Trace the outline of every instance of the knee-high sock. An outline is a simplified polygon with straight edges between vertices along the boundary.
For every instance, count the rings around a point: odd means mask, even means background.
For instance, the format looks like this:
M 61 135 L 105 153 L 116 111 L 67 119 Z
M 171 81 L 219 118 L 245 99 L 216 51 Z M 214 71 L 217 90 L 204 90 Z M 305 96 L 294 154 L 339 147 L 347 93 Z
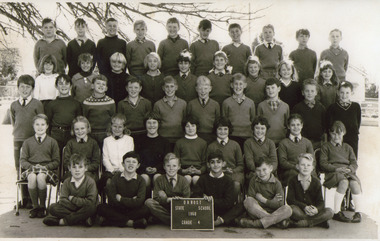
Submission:
M 352 194 L 352 198 L 355 206 L 355 211 L 357 212 L 361 212 L 361 196 L 363 195 L 359 194 Z
M 334 203 L 334 213 L 338 213 L 340 211 L 341 205 L 342 202 L 345 195 L 346 194 L 340 194 L 339 192 L 335 192 Z
M 32 201 L 33 208 L 37 208 L 38 206 L 38 193 L 37 188 L 30 188 L 28 189 L 30 197 Z
M 38 195 L 40 202 L 40 207 L 46 207 L 46 200 L 47 194 L 47 190 L 46 188 L 44 189 L 38 189 Z

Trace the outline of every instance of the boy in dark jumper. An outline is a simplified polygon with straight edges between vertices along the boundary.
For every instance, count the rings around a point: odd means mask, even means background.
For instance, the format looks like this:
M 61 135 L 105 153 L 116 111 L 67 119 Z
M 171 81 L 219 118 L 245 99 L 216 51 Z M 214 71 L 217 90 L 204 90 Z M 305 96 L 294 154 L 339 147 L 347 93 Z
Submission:
M 108 199 L 108 204 L 101 204 L 97 207 L 97 211 L 101 219 L 101 225 L 106 226 L 106 225 L 123 227 L 146 228 L 147 224 L 146 218 L 149 214 L 149 210 L 144 204 L 146 193 L 146 187 L 144 179 L 135 172 L 139 168 L 140 162 L 140 158 L 138 154 L 133 151 L 126 153 L 123 157 L 123 165 L 124 169 L 123 172 L 115 174 L 112 178 L 111 183 L 105 187 Z
M 228 32 L 229 30 L 229 35 L 232 39 L 232 43 L 223 47 L 222 51 L 226 53 L 229 60 L 230 65 L 233 67 L 232 72 L 232 74 L 239 73 L 244 74 L 244 72 L 245 64 L 249 56 L 251 56 L 251 51 L 250 47 L 242 43 L 241 40 L 242 30 L 240 25 L 236 23 L 234 23 L 229 25 Z
M 330 220 L 333 216 L 333 211 L 329 208 L 325 208 L 324 201 L 322 195 L 322 188 L 319 179 L 311 175 L 315 165 L 313 155 L 309 153 L 301 153 L 298 157 L 297 169 L 299 170 L 299 174 L 290 179 L 288 184 L 287 203 L 292 207 L 292 214 L 291 219 L 295 221 L 294 225 L 297 227 L 306 227 L 321 226 L 325 228 L 329 228 L 328 220 Z
M 196 89 L 197 77 L 190 72 L 191 62 L 191 53 L 187 50 L 183 50 L 179 55 L 177 59 L 178 66 L 179 70 L 174 77 L 177 81 L 178 85 L 177 96 L 182 99 L 183 99 L 188 103 L 192 100 L 196 98 L 197 98 L 197 93 Z
M 81 104 L 73 98 L 70 94 L 71 85 L 72 85 L 71 79 L 68 75 L 60 74 L 56 79 L 56 88 L 58 89 L 59 95 L 56 99 L 48 103 L 46 107 L 46 114 L 49 119 L 49 125 L 51 129 L 50 133 L 53 138 L 57 141 L 61 155 L 63 148 L 71 137 L 70 132 L 72 122 L 74 118 L 82 114 Z
M 67 61 L 69 69 L 68 75 L 72 78 L 73 76 L 81 71 L 80 65 L 78 65 L 78 57 L 82 54 L 86 53 L 95 56 L 96 47 L 95 43 L 91 40 L 87 38 L 86 33 L 88 29 L 87 23 L 81 18 L 76 19 L 74 24 L 76 33 L 77 33 L 77 37 L 69 42 L 67 46 L 66 53 Z M 91 73 L 94 67 L 91 66 Z
M 13 129 L 13 133 L 14 157 L 15 165 L 17 172 L 17 179 L 19 179 L 20 158 L 20 151 L 24 141 L 30 137 L 34 134 L 32 122 L 34 116 L 38 114 L 42 114 L 44 111 L 43 105 L 39 100 L 32 98 L 32 93 L 34 88 L 35 82 L 32 76 L 28 75 L 21 75 L 18 79 L 17 83 L 18 91 L 20 98 L 10 104 L 10 112 L 11 122 Z M 28 202 L 28 198 L 27 189 L 26 185 L 22 185 L 22 200 L 23 207 L 27 207 L 31 208 L 31 201 Z
M 168 19 L 166 24 L 166 28 L 168 33 L 167 39 L 161 41 L 158 48 L 157 52 L 162 60 L 162 64 L 161 71 L 165 76 L 170 75 L 174 76 L 178 73 L 179 69 L 177 64 L 179 60 L 177 60 L 179 56 L 182 51 L 189 48 L 188 42 L 180 37 L 178 33 L 180 27 L 180 23 L 177 18 L 173 17 Z
M 191 72 L 198 76 L 203 75 L 207 75 L 213 66 L 213 59 L 214 53 L 219 50 L 219 45 L 217 41 L 209 39 L 209 35 L 212 30 L 212 25 L 210 21 L 206 19 L 200 21 L 198 28 L 199 36 L 199 40 L 192 43 L 190 47 L 190 51 L 192 54 L 192 68 Z
M 85 222 L 85 226 L 92 226 L 93 222 L 91 218 L 96 214 L 96 204 L 98 192 L 97 190 L 95 181 L 90 177 L 85 175 L 87 168 L 87 161 L 86 157 L 80 154 L 73 154 L 70 158 L 70 170 L 72 177 L 65 180 L 62 186 L 59 202 L 52 204 L 49 208 L 49 214 L 43 221 L 43 223 L 49 226 L 58 226 L 73 225 Z
M 95 57 L 99 71 L 99 73 L 105 75 L 111 72 L 110 58 L 113 53 L 118 52 L 125 54 L 126 52 L 126 41 L 118 38 L 117 34 L 118 30 L 118 21 L 113 18 L 107 18 L 105 25 L 106 30 L 106 34 L 105 38 L 101 39 L 97 42 L 96 52 Z
M 202 197 L 208 201 L 214 200 L 214 217 L 215 219 L 214 226 L 219 226 L 223 224 L 229 224 L 233 223 L 234 219 L 243 214 L 245 210 L 241 202 L 235 205 L 236 197 L 233 193 L 234 184 L 231 178 L 223 173 L 223 169 L 226 164 L 223 158 L 223 153 L 219 150 L 215 150 L 217 151 L 212 152 L 208 157 L 207 165 L 210 170 L 210 173 L 202 175 L 198 182 L 194 192 L 194 196 L 198 197 Z

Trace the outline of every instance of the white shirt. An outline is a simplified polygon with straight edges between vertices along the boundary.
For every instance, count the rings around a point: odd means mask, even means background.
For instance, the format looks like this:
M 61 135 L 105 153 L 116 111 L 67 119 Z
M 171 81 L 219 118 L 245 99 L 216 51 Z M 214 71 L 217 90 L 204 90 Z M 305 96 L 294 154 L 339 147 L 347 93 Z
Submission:
M 77 180 L 73 177 L 71 177 L 71 183 L 72 181 L 77 189 L 82 183 L 85 177 L 85 175 L 79 180 Z
M 190 136 L 186 134 L 185 137 L 187 139 L 195 139 L 199 136 L 197 134 L 193 136 Z
M 106 171 L 112 172 L 116 169 L 118 169 L 122 171 L 124 170 L 122 163 L 123 159 L 123 155 L 130 151 L 134 151 L 134 143 L 133 138 L 127 135 L 122 135 L 124 136 L 117 140 L 112 136 L 110 136 L 104 139 L 103 150 L 103 164 L 105 167 Z
M 41 142 L 43 142 L 47 135 L 45 134 L 47 133 L 43 134 L 42 136 L 35 135 L 36 140 L 38 140 L 38 137 L 41 137 Z
M 229 139 L 228 137 L 222 140 L 223 139 L 221 139 L 217 137 L 217 141 L 218 141 L 220 145 L 222 141 L 226 142 L 225 143 L 225 145 L 228 143 Z
M 177 182 L 177 178 L 178 174 L 177 173 L 174 177 L 170 177 L 166 175 L 166 177 L 169 183 L 170 183 L 170 179 L 173 178 L 173 187 L 175 187 Z
M 32 100 L 32 96 L 31 95 L 29 96 L 25 99 L 25 105 L 26 105 Z M 24 100 L 21 96 L 19 99 L 19 103 L 22 105 Z
M 295 142 L 295 137 L 299 138 L 298 139 L 298 142 L 301 141 L 302 137 L 301 135 L 293 136 L 295 135 L 289 134 L 289 139 L 294 142 Z
M 123 177 L 128 181 L 132 180 L 133 179 L 137 179 L 137 173 L 136 172 L 129 178 L 127 178 L 126 174 L 125 176 L 125 172 L 122 172 L 120 176 Z
M 35 79 L 34 98 L 38 99 L 39 100 L 51 100 L 55 99 L 59 95 L 58 91 L 55 87 L 55 81 L 58 74 L 53 74 L 49 75 L 41 74 Z
M 76 137 L 77 142 L 80 142 L 81 139 L 83 139 L 85 143 L 86 141 L 87 143 L 88 138 L 87 134 L 84 138 L 81 138 Z

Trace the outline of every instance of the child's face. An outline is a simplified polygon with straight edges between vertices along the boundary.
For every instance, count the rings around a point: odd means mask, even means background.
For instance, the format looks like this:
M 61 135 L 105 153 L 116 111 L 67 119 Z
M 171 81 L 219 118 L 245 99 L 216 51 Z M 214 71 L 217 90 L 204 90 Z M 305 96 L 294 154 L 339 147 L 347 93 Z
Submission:
M 347 87 L 341 87 L 338 91 L 338 95 L 339 99 L 343 102 L 349 102 L 352 94 L 352 92 L 351 88 Z
M 315 98 L 317 94 L 317 87 L 314 85 L 305 85 L 303 89 L 302 93 L 306 100 L 311 101 L 313 101 Z
M 257 139 L 261 139 L 265 137 L 267 129 L 265 125 L 261 124 L 256 124 L 254 127 L 253 133 L 254 135 Z
M 292 74 L 293 74 L 292 71 L 293 73 L 291 66 L 287 65 L 288 64 L 283 64 L 280 69 L 280 76 L 284 79 L 290 79 Z
M 123 162 L 124 169 L 126 172 L 131 174 L 135 173 L 137 169 L 138 169 L 140 165 L 137 159 L 132 157 L 127 157 L 129 158 L 126 158 Z
M 312 171 L 313 171 L 314 167 L 313 168 L 313 163 L 312 161 L 307 159 L 308 158 L 302 158 L 296 166 L 299 171 L 301 175 L 306 176 L 310 176 Z
M 90 71 L 92 66 L 92 62 L 90 61 L 81 61 L 81 62 L 80 66 L 82 71 L 84 72 L 88 72 Z
M 146 128 L 149 135 L 153 135 L 152 136 L 157 134 L 158 132 L 159 124 L 157 120 L 152 119 L 148 119 L 146 122 Z
M 321 74 L 323 79 L 326 80 L 326 81 L 331 79 L 333 75 L 333 70 L 329 68 L 328 68 L 324 70 L 323 70 Z
M 144 39 L 146 35 L 147 31 L 147 27 L 143 25 L 139 24 L 141 25 L 137 25 L 134 29 L 134 33 L 135 32 L 137 38 L 140 39 Z
M 84 24 L 78 24 L 76 25 L 75 26 L 75 30 L 79 38 L 80 37 L 84 37 L 86 34 L 87 26 Z
M 87 172 L 87 167 L 82 160 L 80 163 L 76 164 L 71 164 L 70 167 L 70 171 L 74 179 L 79 180 L 83 177 L 84 177 L 86 170 Z
M 303 125 L 299 119 L 292 119 L 289 124 L 288 128 L 289 128 L 291 134 L 295 136 L 298 136 L 300 134 L 303 127 Z
M 229 134 L 229 128 L 226 126 L 219 126 L 216 131 L 216 133 L 218 138 L 223 140 L 227 138 Z
M 74 132 L 75 136 L 79 139 L 84 139 L 87 135 L 89 131 L 88 128 L 87 124 L 83 122 L 76 122 L 73 127 Z
M 167 176 L 171 177 L 175 177 L 177 173 L 180 168 L 179 161 L 180 160 L 176 158 L 168 161 L 164 164 L 164 169 L 167 175 Z
M 176 91 L 177 91 L 178 87 L 175 83 L 165 83 L 164 87 L 163 85 L 163 89 L 164 91 L 166 96 L 168 97 L 172 97 L 174 96 Z
M 70 83 L 61 78 L 58 82 L 56 87 L 58 90 L 60 95 L 62 96 L 66 96 L 70 95 L 70 91 L 71 87 Z
M 229 35 L 231 38 L 233 42 L 240 42 L 241 37 L 242 33 L 242 31 L 238 28 L 233 28 L 229 30 Z
M 49 62 L 45 62 L 44 65 L 44 73 L 47 74 L 52 74 L 53 72 L 54 66 L 55 65 Z
M 148 66 L 149 70 L 150 70 L 154 71 L 158 69 L 158 63 L 159 63 L 157 58 L 153 57 L 149 57 L 148 60 Z
M 196 90 L 198 94 L 199 98 L 203 99 L 207 99 L 205 98 L 209 97 L 209 93 L 210 93 L 212 89 L 210 84 L 208 83 L 203 83 L 201 84 L 200 84 L 196 86 Z
M 196 124 L 191 124 L 189 121 L 185 126 L 185 131 L 186 135 L 191 136 L 195 136 L 197 133 L 197 129 Z
M 206 29 L 200 28 L 198 29 L 201 39 L 208 39 L 209 35 L 211 32 L 211 28 Z
M 115 21 L 111 21 L 107 23 L 105 27 L 106 27 L 106 31 L 109 37 L 110 35 L 111 37 L 116 35 L 118 30 L 118 23 Z
M 256 167 L 255 171 L 257 176 L 262 180 L 264 181 L 268 181 L 270 177 L 272 170 L 273 170 L 273 166 L 266 163 L 261 163 L 263 164 L 259 167 Z
M 123 70 L 124 65 L 122 61 L 113 59 L 110 62 L 110 63 L 112 70 L 112 71 L 117 72 L 119 72 Z
M 214 158 L 210 160 L 209 160 L 208 164 L 207 162 L 209 168 L 210 168 L 212 174 L 217 176 L 222 173 L 223 167 L 227 164 L 224 161 L 218 158 Z
M 242 95 L 244 91 L 244 90 L 247 86 L 247 83 L 242 80 L 234 80 L 232 84 L 231 83 L 231 87 L 236 95 Z
M 47 129 L 48 129 L 48 125 L 46 121 L 44 119 L 40 118 L 34 121 L 33 126 L 35 133 L 39 136 L 41 136 L 46 133 Z
M 132 82 L 128 82 L 127 89 L 128 95 L 130 98 L 134 98 L 138 97 L 140 92 L 141 92 L 142 88 L 142 87 L 139 83 L 135 82 L 131 83 Z
M 118 119 L 114 119 L 112 122 L 111 127 L 111 129 L 113 136 L 119 136 L 123 135 L 125 128 L 125 124 L 123 120 Z
M 184 61 L 180 61 L 178 64 L 179 69 L 181 73 L 187 73 L 189 70 L 190 66 L 190 62 Z
M 107 90 L 107 82 L 99 79 L 95 81 L 93 85 L 94 92 L 98 94 L 104 94 Z
M 20 96 L 20 97 L 24 99 L 30 96 L 33 90 L 33 87 L 30 85 L 24 83 L 20 83 L 18 87 L 18 92 Z
M 300 34 L 297 38 L 298 43 L 302 46 L 307 46 L 307 44 L 309 40 L 310 36 L 306 35 Z
M 263 36 L 265 41 L 270 42 L 273 40 L 274 35 L 274 31 L 270 28 L 264 28 L 263 31 Z
M 274 98 L 278 97 L 278 95 L 281 89 L 281 87 L 280 87 L 275 84 L 271 85 L 269 85 L 265 87 L 266 93 L 269 98 Z
M 255 77 L 258 76 L 258 75 L 260 68 L 258 64 L 256 63 L 251 63 L 253 64 L 249 64 L 248 67 L 248 72 L 251 76 Z
M 51 22 L 49 23 L 47 23 L 42 26 L 42 30 L 44 37 L 49 38 L 50 38 L 54 37 L 56 32 L 56 28 L 55 28 L 53 23 Z
M 339 46 L 340 41 L 341 43 L 342 38 L 341 34 L 339 33 L 341 32 L 335 31 L 331 33 L 330 32 L 329 39 L 329 40 L 333 46 Z
M 216 56 L 214 60 L 214 65 L 216 70 L 220 70 L 218 71 L 224 70 L 225 66 L 226 66 L 227 62 L 225 58 L 220 56 Z
M 335 132 L 330 132 L 329 135 L 330 133 L 330 138 L 333 143 L 338 144 L 342 144 L 344 135 L 346 133 L 342 132 L 339 133 Z
M 168 23 L 166 26 L 166 27 L 169 37 L 173 38 L 177 37 L 179 29 L 179 25 L 176 23 Z

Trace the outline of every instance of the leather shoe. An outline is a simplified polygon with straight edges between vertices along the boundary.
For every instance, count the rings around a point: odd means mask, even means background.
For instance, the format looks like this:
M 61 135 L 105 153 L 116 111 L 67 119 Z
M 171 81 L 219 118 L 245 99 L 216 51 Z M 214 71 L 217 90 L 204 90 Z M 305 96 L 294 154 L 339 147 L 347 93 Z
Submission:
M 340 212 L 334 214 L 333 219 L 334 220 L 342 222 L 351 222 L 351 219 L 346 217 L 343 213 L 343 212 L 340 211 Z
M 351 222 L 354 223 L 360 223 L 361 221 L 361 213 L 357 212 L 356 211 L 352 218 Z

